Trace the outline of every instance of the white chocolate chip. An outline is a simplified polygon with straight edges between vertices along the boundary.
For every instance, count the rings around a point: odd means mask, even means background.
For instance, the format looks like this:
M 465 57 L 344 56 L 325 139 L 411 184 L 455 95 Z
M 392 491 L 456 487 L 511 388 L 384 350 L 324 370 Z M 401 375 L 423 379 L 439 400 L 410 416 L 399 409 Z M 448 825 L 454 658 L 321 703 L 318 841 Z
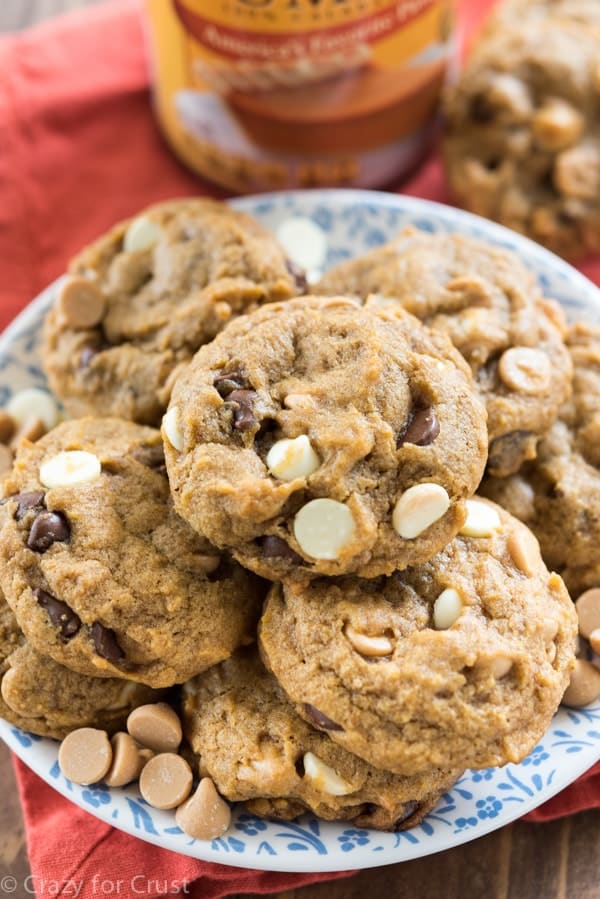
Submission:
M 393 648 L 392 644 L 389 638 L 384 635 L 371 635 L 355 630 L 350 624 L 346 624 L 344 631 L 346 637 L 357 652 L 362 655 L 368 657 L 383 657 L 391 655 Z
M 397 501 L 393 512 L 392 521 L 395 530 L 403 539 L 414 539 L 434 523 L 444 516 L 450 505 L 450 499 L 446 490 L 440 485 L 433 483 L 423 483 L 411 487 L 404 492 Z
M 305 774 L 304 777 L 311 781 L 315 789 L 333 796 L 342 796 L 350 794 L 354 791 L 354 787 L 345 780 L 319 758 L 311 752 L 304 753 L 303 761 Z
M 490 669 L 493 676 L 497 679 L 503 678 L 511 670 L 514 661 L 508 656 L 499 655 L 491 659 L 490 665 Z
M 500 378 L 509 389 L 527 395 L 536 395 L 542 393 L 548 388 L 551 378 L 551 367 L 548 355 L 543 351 L 527 347 L 511 347 L 502 354 L 499 362 L 498 371 Z
M 162 428 L 169 442 L 178 452 L 182 452 L 184 447 L 184 437 L 183 432 L 180 426 L 180 421 L 179 408 L 176 406 L 171 406 L 162 419 Z
M 355 521 L 349 508 L 342 503 L 328 498 L 321 498 L 310 501 L 299 510 L 294 519 L 294 535 L 302 551 L 312 558 L 326 560 L 336 560 L 351 542 L 355 531 Z
M 313 448 L 307 435 L 302 435 L 294 439 L 281 439 L 274 444 L 269 451 L 266 458 L 266 463 L 271 473 L 280 480 L 291 481 L 297 478 L 306 478 L 320 467 L 320 460 Z
M 41 464 L 39 474 L 41 483 L 48 488 L 74 486 L 93 482 L 101 475 L 101 463 L 97 456 L 91 453 L 83 451 L 66 451 L 58 454 L 46 460 Z
M 323 268 L 327 253 L 327 240 L 324 231 L 314 222 L 310 219 L 305 217 L 295 217 L 285 220 L 278 228 L 276 234 L 278 240 L 291 260 L 305 270 L 313 272 Z
M 493 508 L 478 500 L 466 500 L 467 512 L 467 518 L 462 528 L 460 529 L 459 534 L 463 536 L 474 537 L 491 537 L 501 526 L 501 522 L 497 511 Z
M 433 615 L 434 627 L 438 630 L 444 630 L 450 628 L 458 619 L 462 613 L 463 609 L 462 599 L 459 593 L 453 588 L 447 588 L 439 595 L 435 601 L 433 609 Z
M 20 391 L 13 396 L 7 405 L 5 410 L 21 427 L 26 421 L 36 418 L 44 422 L 46 430 L 51 430 L 58 422 L 59 414 L 56 402 L 48 391 L 37 388 L 29 388 Z
M 161 233 L 159 226 L 145 216 L 139 216 L 130 223 L 125 233 L 123 240 L 123 248 L 125 252 L 138 252 L 152 249 L 158 241 Z

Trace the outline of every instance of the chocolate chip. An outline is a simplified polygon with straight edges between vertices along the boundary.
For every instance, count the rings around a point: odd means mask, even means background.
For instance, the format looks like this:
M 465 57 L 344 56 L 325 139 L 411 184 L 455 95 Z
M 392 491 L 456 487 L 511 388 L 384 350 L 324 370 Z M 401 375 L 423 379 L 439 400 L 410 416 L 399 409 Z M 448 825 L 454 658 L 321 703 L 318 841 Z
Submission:
M 302 755 L 298 757 L 295 763 L 295 768 L 296 772 L 300 778 L 304 778 L 305 774 L 304 759 Z
M 483 94 L 478 94 L 473 97 L 470 106 L 470 114 L 472 119 L 479 124 L 486 124 L 492 121 L 495 116 L 495 111 L 493 107 Z
M 231 392 L 227 397 L 227 403 L 234 403 L 233 421 L 233 425 L 236 430 L 243 431 L 251 429 L 259 423 L 254 414 L 253 408 L 257 395 L 256 391 L 236 389 Z
M 222 398 L 228 397 L 234 391 L 247 388 L 248 383 L 244 375 L 238 371 L 234 371 L 227 373 L 223 373 L 215 377 L 213 381 L 214 387 Z
M 419 446 L 425 446 L 430 444 L 438 437 L 440 430 L 440 426 L 435 412 L 431 406 L 414 413 L 403 434 L 398 439 L 397 445 L 398 449 L 406 443 L 413 444 Z
M 406 802 L 399 817 L 395 820 L 393 829 L 396 830 L 400 829 L 403 824 L 419 810 L 419 803 L 415 800 Z
M 16 494 L 0 500 L 0 505 L 3 505 L 10 501 L 18 502 L 15 517 L 17 521 L 22 520 L 29 511 L 35 511 L 37 514 L 45 509 L 45 493 L 36 491 L 34 492 L 28 492 L 21 494 Z
M 302 557 L 298 554 L 281 538 L 275 535 L 269 535 L 263 538 L 261 549 L 263 557 L 268 558 L 281 558 L 300 565 L 303 561 Z
M 78 615 L 64 602 L 58 599 L 42 589 L 35 589 L 33 592 L 38 604 L 47 612 L 52 624 L 59 629 L 62 636 L 68 639 L 77 634 L 81 626 L 81 621 Z
M 325 730 L 334 731 L 342 731 L 345 729 L 335 722 L 314 706 L 309 704 L 304 704 L 304 711 L 306 716 L 315 727 Z
M 517 471 L 525 460 L 535 458 L 537 438 L 535 434 L 526 430 L 515 430 L 494 439 L 490 444 L 488 458 L 488 470 L 490 474 L 501 477 L 506 476 Z
M 69 523 L 65 516 L 59 513 L 44 511 L 37 516 L 32 525 L 27 542 L 27 547 L 36 552 L 43 553 L 47 550 L 56 542 L 65 542 L 69 540 L 70 536 L 70 528 Z
M 97 654 L 112 663 L 116 663 L 125 659 L 125 655 L 118 642 L 115 632 L 96 621 L 91 625 L 90 632 Z
M 304 270 L 289 258 L 286 261 L 286 266 L 288 271 L 294 280 L 298 294 L 304 294 L 308 293 L 309 285 Z

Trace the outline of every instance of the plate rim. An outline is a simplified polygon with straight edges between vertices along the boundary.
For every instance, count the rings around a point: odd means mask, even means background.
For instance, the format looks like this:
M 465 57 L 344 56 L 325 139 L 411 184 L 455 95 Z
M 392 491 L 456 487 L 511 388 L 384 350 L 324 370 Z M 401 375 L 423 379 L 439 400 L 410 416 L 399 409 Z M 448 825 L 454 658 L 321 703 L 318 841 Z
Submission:
M 394 848 L 388 848 L 378 854 L 366 855 L 358 852 L 342 859 L 337 855 L 311 856 L 308 867 L 290 851 L 283 851 L 278 855 L 250 859 L 242 855 L 218 855 L 211 847 L 211 843 L 196 841 L 186 846 L 173 848 L 163 834 L 143 833 L 123 820 L 112 820 L 112 807 L 83 805 L 63 781 L 51 782 L 45 766 L 34 753 L 32 764 L 29 751 L 14 738 L 12 725 L 0 718 L 0 737 L 23 762 L 29 768 L 47 784 L 77 806 L 105 823 L 146 842 L 203 861 L 249 870 L 322 873 L 363 869 L 398 863 L 435 854 L 475 840 L 520 818 L 550 799 L 579 777 L 600 759 L 600 743 L 592 762 L 589 755 L 570 757 L 570 764 L 559 766 L 551 786 L 545 788 L 542 801 L 537 793 L 502 815 L 500 823 L 492 817 L 480 822 L 476 831 L 448 833 L 441 838 L 443 845 L 430 848 L 427 843 L 402 844 L 402 858 L 393 858 Z M 235 198 L 227 201 L 233 208 L 251 212 L 260 204 L 302 203 L 309 197 L 326 205 L 333 203 L 338 206 L 365 205 L 395 209 L 410 214 L 430 216 L 450 229 L 453 222 L 484 231 L 490 242 L 500 246 L 510 245 L 520 255 L 524 253 L 537 259 L 541 268 L 546 263 L 577 287 L 580 294 L 586 294 L 590 302 L 600 307 L 600 289 L 589 279 L 567 262 L 524 236 L 496 223 L 449 205 L 416 197 L 379 191 L 350 189 L 312 189 L 264 193 Z M 16 337 L 36 323 L 63 279 L 63 274 L 44 289 L 20 312 L 0 335 L 0 354 L 9 351 Z M 337 825 L 352 826 L 350 822 L 333 822 Z M 545 733 L 550 734 L 552 723 Z

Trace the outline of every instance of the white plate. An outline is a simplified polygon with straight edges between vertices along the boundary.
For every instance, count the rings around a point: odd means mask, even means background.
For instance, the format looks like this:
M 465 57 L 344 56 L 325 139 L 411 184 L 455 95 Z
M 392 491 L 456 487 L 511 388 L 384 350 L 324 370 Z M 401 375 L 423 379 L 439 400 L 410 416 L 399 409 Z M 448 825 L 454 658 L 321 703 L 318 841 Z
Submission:
M 82 788 L 67 781 L 58 770 L 56 742 L 28 735 L 0 720 L 0 735 L 17 755 L 44 780 L 69 799 L 113 826 L 167 849 L 202 859 L 236 866 L 281 871 L 329 871 L 374 867 L 423 856 L 469 841 L 506 824 L 536 807 L 576 779 L 600 758 L 600 703 L 583 710 L 560 709 L 541 742 L 521 764 L 465 773 L 422 824 L 406 832 L 384 833 L 357 828 L 347 824 L 328 824 L 307 816 L 296 823 L 267 822 L 236 811 L 231 829 L 224 837 L 210 842 L 194 841 L 177 829 L 172 813 L 153 810 L 142 800 L 136 787 L 110 790 L 103 786 Z M 311 191 L 251 197 L 236 201 L 234 206 L 248 211 L 274 230 L 290 216 L 307 217 L 318 224 L 328 236 L 327 267 L 389 239 L 401 227 L 410 223 L 429 231 L 455 231 L 514 249 L 538 277 L 547 292 L 565 306 L 570 316 L 600 321 L 600 291 L 570 266 L 535 244 L 503 228 L 455 209 L 406 197 L 359 191 Z M 18 388 L 44 385 L 38 350 L 42 319 L 53 295 L 50 287 L 21 314 L 0 339 L 0 406 Z

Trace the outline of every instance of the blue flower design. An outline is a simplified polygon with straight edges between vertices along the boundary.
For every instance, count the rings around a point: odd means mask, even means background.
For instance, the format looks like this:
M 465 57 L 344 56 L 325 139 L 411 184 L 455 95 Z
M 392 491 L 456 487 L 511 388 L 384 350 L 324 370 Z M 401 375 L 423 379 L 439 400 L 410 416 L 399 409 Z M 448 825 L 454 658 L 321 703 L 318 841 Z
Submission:
M 341 845 L 341 851 L 348 852 L 359 846 L 363 846 L 369 844 L 369 831 L 353 829 L 348 829 L 343 831 L 342 835 L 337 838 Z
M 455 820 L 456 828 L 455 833 L 465 830 L 478 824 L 478 819 L 474 817 L 460 817 Z
M 503 805 L 502 801 L 498 800 L 493 796 L 489 796 L 485 799 L 481 799 L 476 802 L 477 813 L 478 819 L 496 818 Z
M 82 792 L 82 797 L 85 802 L 94 807 L 97 808 L 104 804 L 109 804 L 111 801 L 111 796 L 109 790 L 109 788 L 99 783 L 88 790 L 87 789 Z
M 494 773 L 492 769 L 484 769 L 480 771 L 475 771 L 472 775 L 472 781 L 478 783 L 484 780 L 488 781 L 492 779 Z
M 544 751 L 544 747 L 541 745 L 537 745 L 531 752 L 522 762 L 523 766 L 532 765 L 537 766 L 550 757 L 548 753 Z
M 266 830 L 268 825 L 264 820 L 247 814 L 240 814 L 235 824 L 236 829 L 240 830 L 249 836 L 254 836 L 261 832 Z

